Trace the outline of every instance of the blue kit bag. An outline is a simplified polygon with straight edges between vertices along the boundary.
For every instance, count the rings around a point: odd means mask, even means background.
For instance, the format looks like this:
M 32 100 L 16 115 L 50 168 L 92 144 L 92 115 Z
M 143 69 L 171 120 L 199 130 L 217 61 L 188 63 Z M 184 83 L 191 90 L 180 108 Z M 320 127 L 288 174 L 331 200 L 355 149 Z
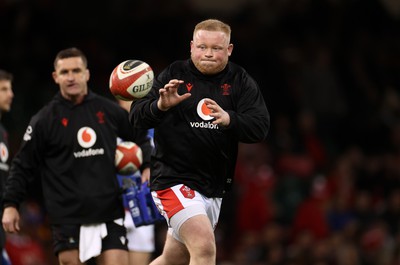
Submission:
M 121 175 L 117 174 L 118 181 L 120 186 L 123 190 L 123 197 L 124 207 L 130 211 L 131 215 L 134 223 L 136 227 L 152 224 L 165 219 L 160 213 L 154 202 L 147 182 L 141 183 L 141 179 L 140 176 L 134 175 Z

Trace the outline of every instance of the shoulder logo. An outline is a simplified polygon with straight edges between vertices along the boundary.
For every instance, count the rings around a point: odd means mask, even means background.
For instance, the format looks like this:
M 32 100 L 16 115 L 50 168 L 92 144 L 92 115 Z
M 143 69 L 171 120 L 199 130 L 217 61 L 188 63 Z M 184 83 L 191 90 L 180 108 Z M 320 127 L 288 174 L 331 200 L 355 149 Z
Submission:
M 93 146 L 95 143 L 97 139 L 96 133 L 95 132 L 92 128 L 88 127 L 81 127 L 83 128 L 79 129 L 77 136 L 78 142 L 82 148 L 89 148 Z
M 33 130 L 32 126 L 29 125 L 26 130 L 24 135 L 23 138 L 24 141 L 27 141 L 31 140 L 32 136 L 31 135 L 33 131 Z

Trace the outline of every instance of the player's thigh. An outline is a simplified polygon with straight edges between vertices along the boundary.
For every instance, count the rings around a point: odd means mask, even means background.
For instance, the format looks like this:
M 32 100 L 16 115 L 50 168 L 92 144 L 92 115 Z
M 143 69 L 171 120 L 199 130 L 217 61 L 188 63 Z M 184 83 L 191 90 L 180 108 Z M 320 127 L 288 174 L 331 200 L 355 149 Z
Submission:
M 190 258 L 190 256 L 186 246 L 177 240 L 169 233 L 168 233 L 166 237 L 165 245 L 164 246 L 162 256 L 168 264 L 179 265 L 184 265 L 189 264 Z
M 152 257 L 152 253 L 144 252 L 129 251 L 129 264 L 136 265 L 148 265 L 150 262 Z
M 84 264 L 80 262 L 79 257 L 79 253 L 77 249 L 72 249 L 70 250 L 64 250 L 58 253 L 58 258 L 60 265 L 81 265 Z
M 194 250 L 201 250 L 203 251 L 209 249 L 213 251 L 215 244 L 215 240 L 214 231 L 211 225 L 209 218 L 205 215 L 200 214 L 192 217 L 185 221 L 182 225 L 179 232 L 180 238 L 182 238 L 187 247 L 189 251 Z
M 102 252 L 100 256 L 96 258 L 96 264 L 99 265 L 127 265 L 129 264 L 128 259 L 128 251 L 120 249 L 110 249 L 103 252 Z

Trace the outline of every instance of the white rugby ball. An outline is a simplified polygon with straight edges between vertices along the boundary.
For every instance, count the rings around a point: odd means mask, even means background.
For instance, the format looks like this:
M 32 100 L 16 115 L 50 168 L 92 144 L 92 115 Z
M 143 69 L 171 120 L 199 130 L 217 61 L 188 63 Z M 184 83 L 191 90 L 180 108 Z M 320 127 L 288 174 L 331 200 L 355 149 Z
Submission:
M 137 144 L 133 142 L 128 141 L 124 141 L 117 144 L 115 156 L 115 164 L 118 174 L 123 175 L 129 175 L 134 173 L 139 170 L 142 164 L 143 160 L 143 156 L 141 148 Z
M 116 98 L 127 101 L 132 101 L 143 97 L 147 95 L 151 89 L 153 83 L 154 77 L 154 73 L 151 67 L 145 62 L 138 60 L 126 60 L 117 65 L 112 72 L 110 76 L 109 83 L 109 87 L 111 92 Z

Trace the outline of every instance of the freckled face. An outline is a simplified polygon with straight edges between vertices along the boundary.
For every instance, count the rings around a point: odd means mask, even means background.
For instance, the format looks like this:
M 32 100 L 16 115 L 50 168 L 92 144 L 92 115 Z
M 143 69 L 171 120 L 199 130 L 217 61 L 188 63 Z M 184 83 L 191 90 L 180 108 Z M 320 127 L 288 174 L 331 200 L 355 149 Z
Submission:
M 226 66 L 233 49 L 233 45 L 229 43 L 229 37 L 224 32 L 218 31 L 213 31 L 199 30 L 194 33 L 193 39 L 190 44 L 191 50 L 191 58 L 194 64 L 199 71 L 205 75 L 209 75 L 216 74 L 222 71 Z

